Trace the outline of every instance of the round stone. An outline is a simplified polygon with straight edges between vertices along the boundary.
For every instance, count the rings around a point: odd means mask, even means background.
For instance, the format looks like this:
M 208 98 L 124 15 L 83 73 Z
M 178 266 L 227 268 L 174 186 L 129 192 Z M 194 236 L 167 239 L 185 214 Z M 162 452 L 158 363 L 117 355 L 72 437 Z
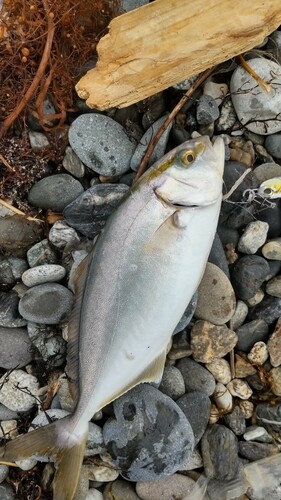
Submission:
M 265 146 L 267 150 L 272 156 L 276 158 L 281 159 L 281 133 L 278 133 L 267 136 L 265 142 Z
M 145 500 L 157 500 L 162 499 L 160 500 L 182 499 L 189 496 L 193 489 L 195 485 L 195 481 L 189 477 L 181 474 L 175 474 L 166 478 L 159 480 L 154 481 L 153 483 L 149 482 L 138 482 L 136 486 L 136 491 L 140 499 Z
M 261 319 L 265 321 L 269 326 L 281 316 L 281 298 L 273 297 L 267 294 L 264 299 L 257 305 L 250 310 L 249 317 L 250 320 Z M 265 340 L 263 339 L 256 339 L 259 340 Z
M 130 166 L 130 161 L 135 148 L 134 144 L 130 141 L 123 127 L 111 118 L 102 114 L 92 113 L 88 113 L 79 116 L 71 125 L 69 132 L 69 141 L 72 148 L 83 163 L 92 170 L 102 175 L 120 176 L 129 170 Z
M 272 260 L 281 260 L 281 238 L 275 238 L 265 244 L 262 248 L 262 253 L 265 258 Z
M 13 256 L 24 257 L 28 248 L 40 239 L 42 231 L 42 224 L 34 220 L 29 220 L 22 216 L 16 214 L 11 216 L 0 217 L 0 247 L 2 252 L 12 254 Z
M 206 80 L 203 86 L 203 94 L 206 95 L 210 96 L 214 99 L 218 106 L 222 103 L 225 97 L 229 90 L 227 84 L 223 83 L 216 83 L 211 80 Z
M 52 264 L 44 264 L 46 265 L 36 266 L 25 271 L 22 276 L 22 281 L 26 286 L 31 287 L 44 283 L 51 282 L 56 282 L 61 280 L 65 277 L 66 272 L 63 266 Z
M 129 482 L 118 479 L 113 482 L 108 484 L 107 484 L 103 492 L 103 497 L 99 500 L 139 500 L 140 497 L 136 494 L 134 486 Z
M 12 410 L 19 412 L 26 412 L 31 410 L 33 406 L 37 404 L 39 384 L 36 378 L 32 375 L 28 374 L 22 370 L 15 370 L 10 373 L 3 375 L 0 380 L 1 391 L 0 392 L 0 402 Z
M 191 320 L 194 314 L 197 304 L 198 298 L 198 294 L 196 291 L 195 293 L 192 297 L 183 315 L 175 329 L 173 333 L 173 335 L 175 335 L 182 331 L 187 327 Z
M 250 362 L 254 365 L 261 366 L 264 364 L 268 357 L 268 351 L 267 347 L 265 343 L 260 341 L 261 342 L 256 342 L 247 356 Z
M 213 375 L 217 382 L 219 382 L 223 384 L 227 384 L 231 379 L 231 372 L 229 362 L 225 359 L 215 358 L 212 362 L 205 364 L 205 366 L 210 372 Z
M 160 386 L 159 385 L 159 390 L 165 394 L 173 399 L 176 399 L 182 396 L 185 392 L 185 386 L 183 377 L 180 371 L 174 366 L 166 366 L 164 370 Z M 0 357 L 1 360 L 1 354 Z
M 232 323 L 232 329 L 235 331 L 243 324 L 248 314 L 248 307 L 246 303 L 240 300 L 237 300 L 236 307 L 234 314 L 231 319 Z
M 71 310 L 73 299 L 73 294 L 66 288 L 61 285 L 54 283 L 46 283 L 44 284 L 33 287 L 24 294 L 19 303 L 19 311 L 22 316 L 29 321 L 37 323 L 50 324 L 54 324 L 66 321 Z
M 281 276 L 276 276 L 267 282 L 266 287 L 266 293 L 272 296 L 281 298 Z
M 73 151 L 71 147 L 67 146 L 65 150 L 65 153 L 64 158 L 62 163 L 65 169 L 66 170 L 75 177 L 77 178 L 81 178 L 84 176 L 85 172 L 85 167 L 74 151 Z
M 174 401 L 153 387 L 147 384 L 141 384 L 128 392 L 113 403 L 115 418 L 106 422 L 103 429 L 104 439 L 107 449 L 111 456 L 116 467 L 120 470 L 123 477 L 131 481 L 145 481 L 158 480 L 183 468 L 187 462 L 194 448 L 194 437 L 191 426 L 183 413 Z
M 22 328 L 10 328 L 0 327 L 0 367 L 9 370 L 9 369 L 20 368 L 26 365 L 31 362 L 33 358 L 32 345 L 27 333 L 26 329 Z
M 218 118 L 220 114 L 219 110 L 218 105 L 213 97 L 209 95 L 203 95 L 197 100 L 196 114 L 197 122 L 201 125 L 207 125 L 214 122 Z
M 185 386 L 187 392 L 194 391 L 201 391 L 205 392 L 208 396 L 212 395 L 215 389 L 215 380 L 212 374 L 201 365 L 195 361 L 189 358 L 183 358 L 178 362 L 177 367 L 183 375 Z
M 246 400 L 250 398 L 253 393 L 249 385 L 246 381 L 239 379 L 234 379 L 227 384 L 227 388 L 232 395 L 241 399 L 245 399 Z
M 228 412 L 232 409 L 233 404 L 233 400 L 232 396 L 225 386 L 221 383 L 217 383 L 215 391 L 213 396 L 217 407 L 218 408 Z
M 275 177 L 281 177 L 281 165 L 280 165 L 276 163 L 269 162 L 271 163 L 263 163 L 255 168 L 254 171 L 255 174 L 260 183 L 261 183 L 269 179 L 271 179 Z
M 243 253 L 250 254 L 255 254 L 260 247 L 264 244 L 266 240 L 269 227 L 268 223 L 257 220 L 258 221 L 254 221 L 247 225 L 239 241 L 238 246 L 238 250 Z
M 196 318 L 206 320 L 216 325 L 223 325 L 231 318 L 234 313 L 236 304 L 234 291 L 229 280 L 223 271 L 218 267 L 212 263 L 208 262 L 201 282 L 198 288 L 198 300 L 195 315 Z
M 225 426 L 217 424 L 214 424 L 207 429 L 201 441 L 201 448 L 204 467 L 204 472 L 207 477 L 222 480 L 230 480 L 235 478 L 238 472 L 238 442 L 237 438 L 233 432 Z
M 16 500 L 16 498 L 17 498 L 11 485 L 5 482 L 0 485 L 0 496 L 1 500 Z
M 255 255 L 248 255 L 239 259 L 235 264 L 233 269 L 232 278 L 232 284 L 235 291 L 237 295 L 240 299 L 245 300 L 249 299 L 254 296 L 257 291 L 263 283 L 270 271 L 269 265 L 265 259 L 259 256 Z
M 29 192 L 28 196 L 28 200 L 31 205 L 45 209 L 50 209 L 56 212 L 62 212 L 65 207 L 81 194 L 84 190 L 81 183 L 68 174 L 58 174 L 46 177 L 35 183 Z
M 192 328 L 191 331 L 191 345 L 194 360 L 204 363 L 209 363 L 215 359 L 224 357 L 229 352 L 233 349 L 237 342 L 238 338 L 235 332 L 224 325 L 215 325 L 207 321 L 198 320 Z
M 197 445 L 206 429 L 208 422 L 210 414 L 211 406 L 211 402 L 208 396 L 204 392 L 198 391 L 193 391 L 185 394 L 177 400 L 177 404 L 183 412 L 188 420 L 192 428 L 194 435 L 195 442 L 194 443 L 195 447 Z
M 252 462 L 266 458 L 277 454 L 279 450 L 277 446 L 269 443 L 262 443 L 251 441 L 239 441 L 239 454 L 243 457 Z M 256 496 L 253 498 L 257 498 Z M 260 498 L 262 497 L 257 497 Z
M 98 490 L 94 488 L 90 488 L 87 493 L 85 500 L 104 500 L 106 497 Z
M 281 92 L 280 88 L 281 82 L 281 69 L 280 65 L 271 60 L 259 57 L 247 61 L 251 68 L 266 82 L 270 82 L 270 89 L 268 92 L 260 86 L 254 78 L 240 65 L 233 73 L 230 82 L 230 89 L 232 101 L 241 124 L 251 131 L 263 135 L 268 135 L 281 131 L 281 122 L 278 118 L 278 110 L 281 109 Z

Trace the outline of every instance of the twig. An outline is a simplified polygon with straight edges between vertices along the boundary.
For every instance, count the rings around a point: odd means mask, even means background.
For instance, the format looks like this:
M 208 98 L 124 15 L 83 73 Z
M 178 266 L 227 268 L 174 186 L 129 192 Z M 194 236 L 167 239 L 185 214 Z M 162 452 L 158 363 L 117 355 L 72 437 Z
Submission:
M 34 217 L 28 216 L 25 213 L 18 209 L 13 206 L 7 202 L 1 199 L 0 200 L 0 205 L 1 205 L 19 215 L 25 216 L 24 217 L 28 220 L 30 220 L 38 222 L 43 222 L 43 221 Z
M 248 174 L 251 170 L 249 167 L 237 180 L 229 191 L 224 195 L 223 196 L 223 201 L 227 200 L 239 186 L 243 181 L 244 179 Z
M 238 56 L 241 64 L 244 68 L 258 83 L 266 92 L 270 92 L 271 88 L 271 84 L 266 82 L 258 75 L 257 74 L 246 61 L 242 55 L 240 55 Z
M 138 170 L 134 178 L 135 183 L 138 179 L 144 172 L 147 168 L 149 160 L 153 152 L 156 145 L 163 134 L 171 122 L 183 106 L 190 98 L 193 95 L 195 91 L 205 80 L 213 71 L 215 66 L 204 71 L 198 78 L 190 88 L 184 95 L 168 116 L 164 123 L 162 125 L 157 132 L 152 138 L 150 142 L 143 158 L 141 162 Z
M 38 68 L 33 80 L 31 84 L 19 103 L 3 122 L 0 128 L 0 139 L 5 136 L 9 128 L 26 106 L 33 96 L 44 74 L 49 61 L 51 50 L 55 29 L 49 7 L 48 0 L 42 0 L 43 5 L 45 10 L 48 22 L 48 31 L 45 45 L 41 61 Z
M 14 173 L 14 169 L 13 168 L 5 158 L 0 154 L 0 158 L 1 162 L 5 165 L 8 170 Z

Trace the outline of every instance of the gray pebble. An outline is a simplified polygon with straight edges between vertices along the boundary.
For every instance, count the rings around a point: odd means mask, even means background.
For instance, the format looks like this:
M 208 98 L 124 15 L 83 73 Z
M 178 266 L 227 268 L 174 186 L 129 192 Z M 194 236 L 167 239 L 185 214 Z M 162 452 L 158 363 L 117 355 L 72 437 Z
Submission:
M 189 422 L 192 428 L 194 435 L 195 442 L 195 446 L 197 445 L 205 431 L 207 426 L 210 414 L 211 406 L 211 402 L 208 396 L 204 392 L 198 391 L 195 391 L 185 394 L 176 401 L 178 405 L 185 415 Z
M 49 367 L 58 367 L 62 365 L 65 361 L 66 351 L 66 343 L 61 334 L 55 327 L 38 323 L 27 322 L 28 332 L 29 338 L 34 346 L 38 349 L 43 359 Z
M 195 485 L 195 481 L 189 477 L 182 474 L 174 474 L 166 478 L 154 481 L 153 483 L 149 482 L 138 482 L 136 486 L 136 491 L 140 499 L 145 500 L 162 500 L 181 499 L 188 498 L 193 489 Z
M 264 244 L 266 240 L 269 227 L 268 223 L 257 220 L 247 225 L 239 241 L 238 246 L 238 251 L 248 254 L 255 254 L 260 247 Z
M 45 134 L 41 133 L 42 132 L 29 131 L 28 136 L 29 134 L 29 139 L 31 148 L 36 152 L 39 152 L 50 146 L 49 140 L 48 139 Z
M 68 224 L 76 229 L 84 235 L 90 238 L 94 238 L 95 235 L 99 233 L 104 226 L 107 218 L 131 189 L 126 184 L 113 184 L 105 183 L 93 186 L 86 191 L 73 202 L 66 207 L 64 211 L 64 216 Z
M 236 304 L 236 308 L 233 317 L 231 318 L 232 326 L 233 330 L 236 331 L 244 322 L 247 316 L 248 312 L 248 307 L 246 303 L 240 300 L 238 300 Z
M 29 220 L 26 218 L 16 214 L 11 216 L 0 217 L 0 250 L 5 253 L 12 253 L 13 256 L 24 257 L 27 249 L 41 238 L 42 226 L 38 221 L 33 220 Z
M 250 320 L 263 319 L 269 326 L 275 321 L 281 316 L 281 299 L 278 297 L 274 297 L 267 294 L 262 301 L 251 309 L 248 316 Z M 265 340 L 263 339 L 257 339 L 260 340 Z
M 266 341 L 268 336 L 268 325 L 264 319 L 258 319 L 244 324 L 238 328 L 237 328 L 236 332 L 238 336 L 238 341 L 236 347 L 239 351 L 247 352 L 251 349 L 256 342 L 262 341 Z
M 141 161 L 149 145 L 151 139 L 155 135 L 166 119 L 168 115 L 165 115 L 157 120 L 151 127 L 146 131 L 132 156 L 130 163 L 130 167 L 133 171 L 137 171 Z M 164 155 L 167 144 L 170 131 L 172 125 L 172 121 L 162 135 L 155 148 L 150 158 L 148 167 L 150 166 L 158 160 Z
M 246 126 L 247 130 L 263 135 L 273 134 L 281 130 L 281 122 L 277 118 L 278 109 L 281 109 L 281 92 L 280 88 L 281 80 L 281 69 L 280 65 L 271 60 L 259 57 L 247 61 L 253 70 L 265 81 L 270 81 L 271 85 L 270 91 L 266 92 L 246 70 L 241 65 L 234 71 L 231 78 L 230 87 L 232 101 L 241 124 Z
M 56 212 L 62 212 L 64 208 L 82 193 L 84 189 L 80 182 L 70 175 L 68 174 L 59 174 L 46 177 L 35 183 L 29 192 L 28 196 L 28 200 L 31 205 L 45 209 L 50 209 Z
M 273 440 L 272 436 L 269 435 L 269 434 L 264 427 L 258 426 L 252 426 L 248 427 L 246 432 L 244 432 L 243 436 L 246 442 L 247 441 L 254 441 L 267 443 L 271 443 Z
M 274 157 L 280 159 L 281 159 L 281 133 L 278 133 L 267 136 L 265 142 L 265 147 L 270 154 Z
M 0 402 L 0 421 L 11 420 L 18 420 L 20 417 L 18 413 L 8 408 L 2 404 Z
M 229 130 L 233 127 L 237 120 L 237 117 L 231 100 L 230 97 L 225 99 L 221 106 L 220 111 L 220 115 L 216 123 L 216 130 L 219 132 L 225 132 Z
M 269 162 L 271 163 L 264 163 L 258 166 L 254 169 L 254 172 L 256 176 L 260 183 L 261 183 L 269 179 L 276 177 L 281 177 L 281 165 L 280 165 L 276 163 Z
M 26 292 L 19 302 L 19 311 L 22 316 L 29 321 L 37 323 L 50 324 L 54 324 L 66 321 L 70 313 L 73 301 L 73 294 L 66 288 L 60 284 L 52 283 L 46 283 L 32 288 Z
M 19 298 L 16 292 L 12 291 L 6 293 L 0 291 L 0 326 L 8 327 L 11 328 L 16 327 L 14 328 L 25 326 L 26 324 L 26 320 L 22 318 L 19 314 L 18 310 Z
M 103 492 L 103 496 L 100 498 L 96 497 L 92 499 L 94 500 L 139 500 L 140 497 L 136 494 L 134 486 L 129 482 L 118 479 L 113 482 L 108 484 L 107 484 Z M 142 484 L 144 483 L 139 483 Z
M 219 110 L 218 105 L 213 97 L 209 95 L 202 95 L 198 100 L 196 110 L 196 114 L 197 122 L 201 125 L 207 125 L 214 122 L 219 116 L 220 114 Z
M 198 74 L 196 74 L 178 83 L 173 85 L 173 89 L 174 88 L 177 90 L 189 90 L 193 84 L 197 79 L 198 78 Z
M 114 463 L 121 471 L 121 475 L 130 481 L 145 481 L 158 480 L 183 468 L 192 453 L 194 446 L 194 437 L 190 424 L 182 412 L 173 400 L 148 384 L 141 384 L 128 392 L 113 403 L 115 419 L 105 423 L 103 430 L 105 443 Z
M 208 79 L 204 84 L 203 87 L 203 94 L 206 95 L 211 96 L 215 101 L 218 106 L 222 103 L 224 98 L 228 92 L 228 88 L 227 84 L 223 83 L 216 83 Z
M 0 496 L 1 500 L 16 500 L 16 498 L 17 498 L 11 485 L 6 483 L 2 483 L 0 486 Z
M 189 358 L 183 358 L 177 363 L 177 367 L 183 375 L 185 386 L 187 392 L 194 391 L 201 391 L 205 392 L 208 396 L 212 395 L 215 389 L 216 383 L 214 378 L 212 374 L 206 369 L 203 366 Z
M 272 435 L 279 443 L 281 438 L 281 404 L 277 402 L 274 406 L 270 403 L 259 403 L 256 408 L 257 423 L 264 426 L 271 436 Z
M 221 269 L 229 279 L 230 276 L 228 263 L 223 245 L 221 241 L 220 237 L 216 231 L 215 237 L 213 241 L 212 247 L 207 261 L 215 265 Z
M 39 384 L 36 378 L 22 370 L 15 370 L 7 375 L 3 375 L 0 380 L 1 391 L 0 392 L 0 402 L 8 408 L 17 412 L 23 412 L 30 411 L 34 405 L 36 405 L 38 396 Z
M 32 345 L 28 336 L 26 329 L 22 328 L 10 328 L 0 327 L 0 367 L 8 370 L 25 366 L 33 360 L 33 354 Z
M 270 270 L 267 260 L 257 255 L 245 255 L 238 260 L 235 264 L 232 273 L 232 284 L 236 294 L 239 298 L 243 300 L 247 300 L 253 297 L 257 291 L 261 286 L 269 274 Z
M 67 146 L 65 150 L 65 154 L 62 163 L 65 169 L 66 170 L 75 177 L 78 178 L 82 178 L 85 174 L 85 167 L 81 160 L 78 157 L 71 147 Z
M 198 289 L 198 300 L 195 312 L 195 317 L 199 319 L 206 320 L 216 325 L 224 325 L 233 316 L 236 305 L 235 295 L 230 281 L 222 270 L 212 263 L 208 262 L 206 266 L 204 274 Z
M 4 465 L 0 465 L 0 483 L 2 483 L 6 478 L 8 474 L 9 470 L 8 466 Z
M 8 290 L 13 287 L 16 283 L 21 277 L 22 273 L 28 268 L 26 260 L 20 258 L 14 257 L 8 257 L 0 256 L 0 289 L 4 291 Z
M 237 438 L 233 432 L 225 426 L 217 424 L 212 424 L 206 431 L 201 441 L 201 448 L 204 467 L 204 472 L 207 477 L 222 480 L 230 480 L 236 477 L 238 470 L 238 442 Z
M 224 416 L 224 420 L 227 427 L 228 427 L 233 431 L 236 436 L 241 435 L 245 433 L 246 429 L 246 421 L 243 413 L 240 407 L 238 406 L 234 406 L 233 410 L 228 414 Z
M 66 273 L 64 267 L 60 265 L 50 264 L 46 264 L 44 265 L 36 266 L 29 269 L 24 272 L 22 276 L 22 281 L 26 286 L 31 287 L 44 283 L 51 282 L 57 282 L 63 279 Z
M 69 142 L 75 152 L 83 163 L 92 170 L 102 175 L 116 176 L 124 174 L 129 169 L 131 157 L 135 148 L 134 144 L 130 141 L 122 126 L 111 118 L 101 114 L 89 113 L 80 116 L 73 122 L 69 130 Z
M 278 452 L 278 448 L 276 445 L 268 443 L 262 443 L 251 441 L 240 441 L 238 445 L 239 447 L 239 452 L 241 456 L 251 461 L 261 460 L 262 459 L 274 455 Z
M 121 3 L 122 9 L 126 11 L 127 12 L 133 10 L 142 6 L 150 2 L 148 1 L 150 0 L 121 0 Z
M 84 455 L 85 456 L 92 456 L 103 453 L 107 450 L 106 449 L 103 438 L 102 430 L 99 426 L 92 422 L 89 422 L 89 432 L 85 450 Z
M 72 244 L 79 241 L 79 237 L 75 229 L 71 227 L 64 221 L 59 220 L 54 223 L 49 232 L 48 238 L 52 245 L 57 248 L 62 249 L 68 244 Z
M 165 394 L 173 399 L 176 399 L 182 396 L 185 392 L 185 386 L 183 377 L 180 371 L 174 366 L 166 366 L 164 370 L 162 379 L 159 388 L 159 390 Z M 1 360 L 1 355 L 0 358 Z
M 56 254 L 50 245 L 47 239 L 44 239 L 30 248 L 27 253 L 27 259 L 30 267 L 33 267 L 45 264 L 56 264 L 58 259 Z

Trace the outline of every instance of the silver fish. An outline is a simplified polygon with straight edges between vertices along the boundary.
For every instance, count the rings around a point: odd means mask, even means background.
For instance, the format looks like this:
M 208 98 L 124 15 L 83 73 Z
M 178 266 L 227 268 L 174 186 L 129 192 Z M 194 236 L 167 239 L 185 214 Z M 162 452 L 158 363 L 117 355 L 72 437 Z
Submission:
M 57 462 L 57 470 L 53 486 L 55 500 L 71 500 L 77 487 L 88 430 L 88 422 L 98 410 L 141 382 L 159 382 L 162 376 L 168 343 L 175 328 L 201 279 L 216 230 L 222 195 L 222 178 L 224 162 L 224 146 L 221 137 L 212 145 L 208 137 L 200 137 L 184 143 L 166 155 L 146 172 L 135 185 L 130 193 L 108 220 L 103 232 L 96 242 L 92 254 L 82 261 L 77 271 L 75 280 L 76 301 L 69 325 L 69 338 L 67 370 L 72 382 L 71 387 L 77 402 L 75 412 L 70 416 L 13 440 L 0 449 L 0 455 L 6 460 L 18 460 L 33 455 L 47 455 Z
M 266 198 L 272 199 L 276 199 L 281 197 L 281 177 L 276 177 L 263 181 L 265 182 L 262 182 L 258 190 L 258 195 L 259 195 Z

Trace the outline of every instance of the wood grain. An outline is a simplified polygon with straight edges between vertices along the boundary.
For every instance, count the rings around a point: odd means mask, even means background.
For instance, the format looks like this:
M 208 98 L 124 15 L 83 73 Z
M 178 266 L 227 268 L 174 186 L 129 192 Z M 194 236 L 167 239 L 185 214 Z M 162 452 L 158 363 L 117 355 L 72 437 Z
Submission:
M 83 76 L 76 86 L 77 94 L 86 101 L 88 105 L 102 110 L 112 107 L 124 107 L 139 101 L 210 67 L 248 50 L 262 42 L 265 37 L 281 25 L 281 9 L 280 0 L 235 0 L 156 0 L 151 3 L 116 18 L 109 24 L 109 33 L 102 38 L 98 45 L 99 60 L 96 67 Z

